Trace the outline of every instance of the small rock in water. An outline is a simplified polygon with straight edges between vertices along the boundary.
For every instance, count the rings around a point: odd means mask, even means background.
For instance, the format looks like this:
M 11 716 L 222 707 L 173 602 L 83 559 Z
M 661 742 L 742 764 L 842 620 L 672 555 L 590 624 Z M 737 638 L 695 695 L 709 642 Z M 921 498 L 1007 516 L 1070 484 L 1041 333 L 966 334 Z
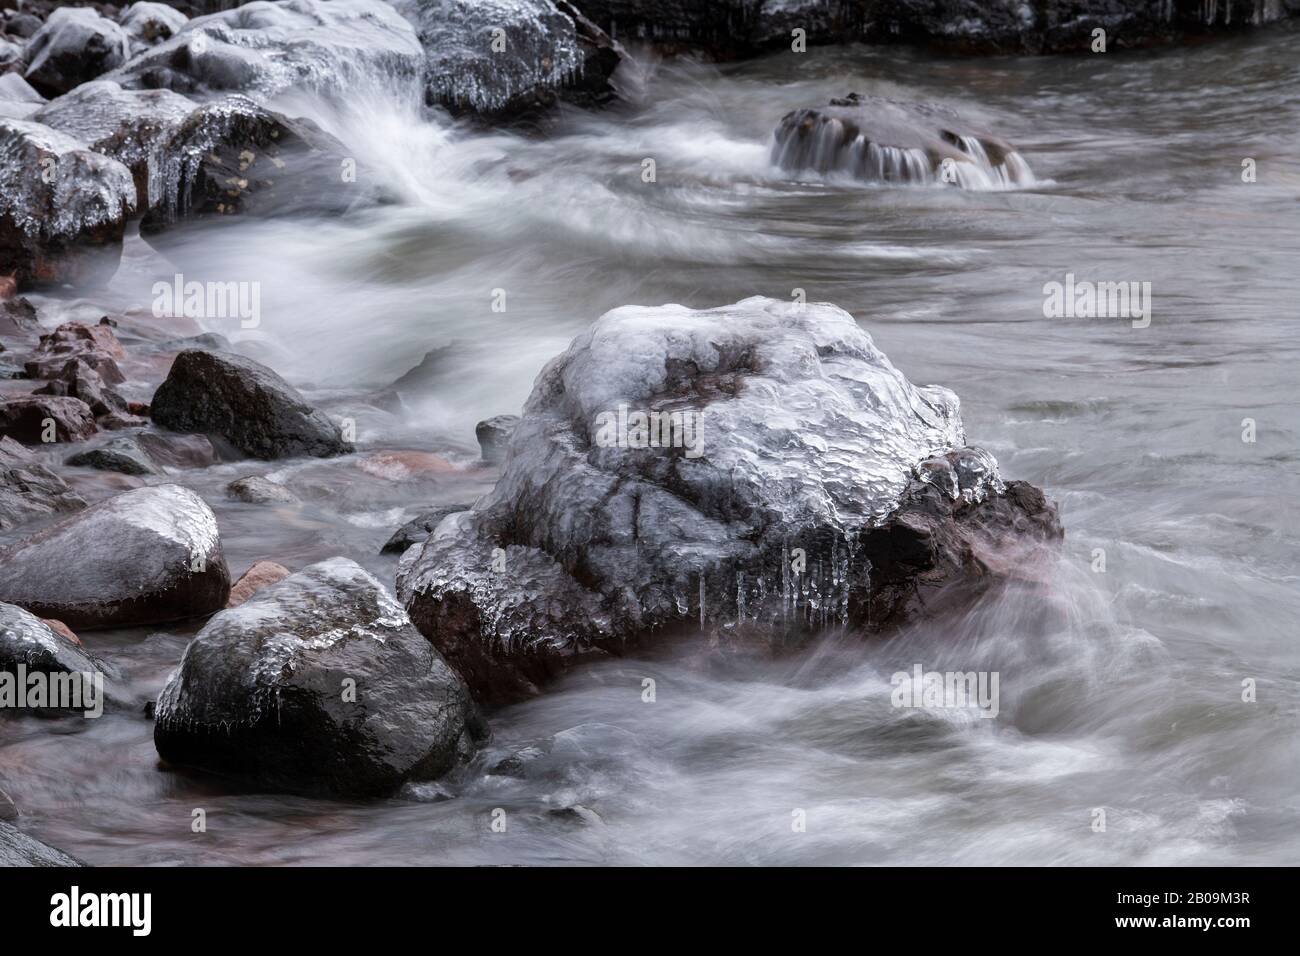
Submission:
M 326 457 L 350 453 L 354 447 L 343 439 L 340 429 L 271 369 L 241 355 L 187 349 L 177 355 L 166 378 L 153 397 L 150 410 L 155 424 L 178 432 L 199 432 L 220 435 L 238 449 L 255 458 L 270 459 L 299 456 Z
M 358 467 L 370 475 L 390 481 L 406 481 L 423 476 L 449 473 L 457 470 L 456 466 L 446 459 L 431 453 L 408 450 L 372 454 L 358 461 Z
M 58 619 L 79 630 L 166 622 L 206 614 L 225 606 L 231 582 L 221 548 L 215 517 L 198 494 L 174 484 L 137 488 L 97 503 L 0 552 L 0 600 L 16 604 L 40 616 Z
M 8 437 L 27 445 L 45 444 L 49 440 L 60 442 L 72 442 L 84 440 L 94 433 L 96 428 L 92 410 L 84 401 L 69 397 L 33 395 L 25 397 L 0 398 L 0 437 Z
M 119 437 L 111 440 L 104 445 L 83 451 L 68 457 L 65 463 L 70 466 L 91 468 L 139 476 L 163 474 L 161 470 L 148 454 L 133 437 Z
M 413 545 L 425 541 L 441 520 L 450 514 L 468 510 L 469 506 L 464 504 L 439 507 L 423 513 L 405 524 L 394 533 L 381 549 L 381 553 L 404 553 Z
M 226 494 L 230 499 L 252 504 L 295 503 L 300 499 L 283 485 L 260 476 L 247 476 L 231 482 L 226 486 Z
M 10 795 L 0 788 L 0 822 L 12 822 L 17 820 L 20 815 L 16 804 Z
M 130 55 L 128 36 L 122 27 L 89 8 L 60 7 L 52 12 L 46 22 L 29 41 L 26 51 L 28 63 L 25 78 L 38 90 L 48 96 L 58 96 L 123 64 Z
M 0 436 L 0 530 L 8 530 L 35 519 L 51 515 L 79 511 L 87 506 L 87 502 L 71 490 L 63 479 L 40 462 L 38 458 L 15 440 Z
M 352 561 L 336 558 L 310 566 L 253 595 L 243 605 L 217 613 L 191 642 L 157 701 L 154 744 L 166 762 L 237 776 L 274 790 L 352 796 L 391 795 L 408 780 L 434 780 L 468 759 L 488 732 L 462 681 L 412 625 L 402 609 L 380 583 Z
M 489 464 L 498 464 L 504 460 L 506 448 L 521 419 L 516 415 L 499 415 L 477 423 L 475 431 L 480 447 L 483 460 Z
M 231 590 L 226 607 L 236 607 L 248 600 L 253 594 L 288 577 L 291 573 L 288 569 L 273 561 L 262 560 L 256 562 L 240 577 Z

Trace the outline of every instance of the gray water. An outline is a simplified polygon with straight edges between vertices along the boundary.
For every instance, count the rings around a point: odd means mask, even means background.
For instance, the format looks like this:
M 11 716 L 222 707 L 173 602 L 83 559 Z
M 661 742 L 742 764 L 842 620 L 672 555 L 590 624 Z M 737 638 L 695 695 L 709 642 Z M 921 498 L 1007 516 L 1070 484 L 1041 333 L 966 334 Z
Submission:
M 285 467 L 232 463 L 183 477 L 214 505 L 233 573 L 264 557 L 292 566 L 344 553 L 391 583 L 395 562 L 376 553 L 393 528 L 428 504 L 474 500 L 496 475 L 472 464 L 475 420 L 519 409 L 540 366 L 605 309 L 630 303 L 711 306 L 758 294 L 833 302 L 853 313 L 912 382 L 946 384 L 961 396 L 968 435 L 998 456 L 1004 476 L 1033 481 L 1059 503 L 1067 534 L 1059 559 L 960 617 L 919 624 L 886 641 L 835 633 L 782 660 L 720 659 L 689 640 L 574 673 L 540 698 L 494 714 L 491 748 L 441 795 L 355 804 L 267 795 L 158 767 L 148 720 L 131 713 L 63 724 L 25 720 L 3 726 L 2 779 L 36 834 L 92 863 L 167 864 L 644 864 L 1292 864 L 1298 862 L 1300 621 L 1297 296 L 1300 255 L 1300 31 L 1283 28 L 1187 50 L 1067 58 L 940 60 L 888 49 L 817 50 L 729 66 L 658 65 L 637 78 L 638 104 L 613 115 L 570 115 L 545 138 L 474 132 L 357 101 L 350 116 L 314 110 L 402 202 L 335 225 L 241 224 L 196 235 L 185 277 L 263 282 L 263 326 L 252 336 L 227 321 L 209 327 L 243 340 L 335 414 L 357 417 L 362 453 L 417 448 L 445 457 L 456 470 L 396 481 L 375 477 L 347 459 Z M 1039 181 L 1029 188 L 985 192 L 795 180 L 768 165 L 771 132 L 784 112 L 852 91 L 941 102 L 1018 145 Z M 997 670 L 1002 681 L 999 717 L 893 708 L 889 675 L 919 662 L 928 670 Z M 1044 318 L 1044 283 L 1077 279 L 1151 282 L 1152 320 Z M 88 634 L 87 645 L 120 667 L 141 702 L 158 691 L 194 628 Z M 432 348 L 450 344 L 444 376 L 408 416 L 393 419 L 364 401 Z M 278 471 L 306 503 L 272 512 L 223 500 L 221 485 L 248 472 Z M 150 284 L 174 270 L 137 238 L 111 291 L 111 305 L 148 309 Z M 43 300 L 51 315 L 93 314 L 99 303 Z M 101 474 L 77 477 L 91 498 L 114 490 Z M 208 832 L 190 832 L 193 809 L 207 810 Z M 1241 182 L 1244 157 L 1257 161 L 1258 182 Z M 657 183 L 641 181 L 644 158 L 656 159 Z M 506 312 L 491 312 L 493 289 L 506 289 Z M 642 702 L 643 679 L 656 680 L 655 702 Z M 1256 421 L 1256 442 L 1242 441 L 1244 418 Z M 1257 700 L 1242 701 L 1244 679 L 1257 681 Z M 505 833 L 490 828 L 496 808 L 506 811 Z

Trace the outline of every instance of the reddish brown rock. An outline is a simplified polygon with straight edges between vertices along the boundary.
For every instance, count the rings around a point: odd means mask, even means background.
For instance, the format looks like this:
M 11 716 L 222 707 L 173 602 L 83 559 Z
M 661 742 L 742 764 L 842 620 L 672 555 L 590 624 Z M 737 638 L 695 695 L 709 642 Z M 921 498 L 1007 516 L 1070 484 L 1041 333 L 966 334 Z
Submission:
M 290 575 L 291 571 L 276 562 L 261 560 L 252 565 L 238 580 L 231 589 L 230 595 L 226 606 L 230 608 L 236 607 L 243 603 L 256 592 L 277 582 Z
M 96 431 L 95 421 L 90 407 L 78 398 L 58 396 L 33 395 L 0 400 L 0 437 L 8 437 L 27 445 L 41 444 L 50 433 L 56 442 L 69 442 L 84 440 Z M 53 431 L 48 431 L 51 422 Z

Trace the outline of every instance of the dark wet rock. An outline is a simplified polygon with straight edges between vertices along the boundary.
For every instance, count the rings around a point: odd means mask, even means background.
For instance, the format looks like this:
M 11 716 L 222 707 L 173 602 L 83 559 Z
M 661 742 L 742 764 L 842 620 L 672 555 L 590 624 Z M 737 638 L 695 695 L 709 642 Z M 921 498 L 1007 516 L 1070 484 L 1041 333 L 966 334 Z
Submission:
M 266 110 L 241 96 L 194 110 L 162 144 L 157 194 L 141 222 L 141 232 L 149 241 L 179 221 L 238 216 L 339 215 L 374 195 L 367 187 L 345 181 L 343 164 L 348 157 L 342 144 L 307 119 L 294 119 Z
M 96 428 L 92 411 L 86 403 L 76 398 L 44 395 L 0 397 L 0 437 L 8 437 L 27 445 L 43 444 L 48 439 L 59 442 L 70 442 L 83 440 L 93 434 Z
M 255 563 L 240 577 L 231 590 L 226 607 L 236 607 L 246 602 L 253 594 L 282 580 L 292 574 L 288 569 L 273 561 L 262 560 Z
M 172 38 L 185 25 L 188 19 L 183 13 L 168 5 L 156 2 L 136 2 L 122 9 L 118 21 L 129 38 L 132 55 Z
M 119 162 L 131 171 L 136 188 L 138 210 L 142 211 L 157 202 L 162 192 L 165 158 L 171 136 L 195 108 L 194 102 L 168 90 L 125 90 L 112 80 L 99 80 L 81 86 L 43 106 L 32 119 L 87 144 L 90 148 Z
M 248 476 L 231 482 L 226 487 L 226 493 L 229 498 L 251 504 L 295 503 L 300 499 L 283 485 L 260 476 Z
M 432 509 L 423 513 L 405 524 L 394 533 L 381 549 L 381 553 L 405 553 L 411 546 L 425 541 L 441 520 L 451 514 L 468 510 L 470 505 L 451 505 Z
M 775 133 L 772 163 L 793 173 L 808 172 L 845 175 L 862 181 L 922 184 L 944 182 L 967 188 L 986 188 L 1033 183 L 1033 175 L 1023 157 L 1004 140 L 972 126 L 950 110 L 926 104 L 908 103 L 851 93 L 822 108 L 796 110 L 783 117 Z
M 82 862 L 60 850 L 54 848 L 21 831 L 8 822 L 0 821 L 0 867 L 76 867 L 85 866 Z
M 54 283 L 93 284 L 106 282 L 118 268 L 126 219 L 135 207 L 135 187 L 130 172 L 116 161 L 95 152 L 69 136 L 30 121 L 0 118 L 0 178 L 6 185 L 0 192 L 0 260 L 21 288 Z
M 70 359 L 61 359 L 63 366 L 57 377 L 53 377 L 43 386 L 34 390 L 34 394 L 73 397 L 85 403 L 96 417 L 125 412 L 127 407 L 126 400 L 106 384 L 100 374 L 85 361 L 85 356 L 76 356 Z M 40 362 L 29 362 L 25 368 L 30 378 L 45 377 L 45 370 Z
M 52 628 L 49 624 L 16 605 L 0 601 L 0 676 L 0 691 L 4 693 L 3 683 L 17 681 L 20 675 L 44 674 L 48 678 L 57 675 L 78 675 L 73 678 L 80 686 L 75 689 L 68 687 L 68 692 L 76 695 L 73 700 L 56 701 L 46 700 L 48 706 L 30 707 L 20 712 L 40 716 L 56 716 L 63 713 L 101 712 L 108 699 L 104 664 L 90 655 L 78 644 Z M 13 712 L 0 706 L 0 719 Z M 8 691 L 14 693 L 17 684 L 10 684 Z
M 30 119 L 46 102 L 46 98 L 28 84 L 19 73 L 0 73 L 0 117 L 7 117 L 19 119 Z M 0 69 L 3 69 L 3 49 L 0 45 Z
M 353 449 L 326 415 L 308 404 L 294 388 L 270 369 L 250 359 L 231 353 L 185 350 L 176 357 L 166 379 L 154 395 L 151 405 L 152 419 L 162 427 L 181 432 L 199 432 L 219 435 L 251 457 L 266 459 L 301 456 L 325 457 L 350 453 Z
M 585 61 L 574 19 L 561 12 L 551 0 L 398 0 L 394 4 L 414 25 L 427 57 L 426 76 L 428 102 L 444 106 L 454 113 L 472 113 L 490 116 L 524 112 L 554 103 L 558 89 L 576 81 Z
M 666 54 L 702 52 L 717 59 L 730 59 L 753 52 L 756 48 L 752 36 L 758 26 L 763 0 L 717 0 L 708 4 L 688 0 L 664 0 L 658 3 L 647 0 L 579 0 L 578 5 L 584 14 L 615 39 L 625 44 L 647 44 Z
M 225 606 L 230 587 L 229 573 L 222 553 L 215 516 L 197 494 L 174 484 L 139 488 L 104 500 L 0 552 L 0 600 L 20 605 L 36 615 L 55 618 L 78 630 L 165 622 L 203 615 Z
M 10 795 L 0 788 L 0 822 L 6 822 L 10 823 L 18 819 L 20 814 L 15 803 Z
M 370 89 L 416 101 L 421 87 L 423 52 L 412 28 L 389 4 L 376 0 L 282 0 L 218 12 L 183 23 L 172 38 L 139 54 L 110 77 L 131 89 L 167 89 L 198 98 L 209 98 L 228 93 L 242 93 L 262 103 L 294 89 L 344 98 Z
M 122 27 L 89 8 L 60 7 L 52 13 L 41 28 L 30 40 L 26 50 L 27 68 L 24 76 L 34 87 L 47 96 L 57 96 L 122 65 L 129 57 L 129 38 Z
M 399 563 L 398 590 L 416 626 L 434 642 L 482 700 L 497 703 L 519 698 L 582 657 L 611 653 L 669 630 L 701 629 L 719 639 L 783 643 L 829 627 L 880 631 L 949 596 L 1005 582 L 1061 533 L 1052 507 L 1017 484 L 1004 486 L 991 455 L 967 446 L 955 394 L 939 386 L 915 387 L 902 376 L 849 315 L 833 306 L 755 298 L 714 310 L 627 307 L 608 313 L 543 370 L 526 405 L 501 480 L 471 511 L 449 516 Z M 652 413 L 671 431 L 649 430 Z
M 39 352 L 33 353 L 36 357 L 25 362 L 24 367 L 28 377 L 35 379 L 61 379 L 71 382 L 76 370 L 87 369 L 105 383 L 119 384 L 126 380 L 113 358 L 99 350 L 86 350 L 81 352 L 47 354 Z M 69 394 L 66 392 L 50 392 L 50 394 Z
M 79 511 L 87 506 L 85 500 L 71 490 L 63 479 L 47 467 L 31 452 L 16 441 L 6 436 L 0 438 L 0 530 L 8 530 L 32 520 L 52 515 Z
M 255 594 L 242 605 L 216 614 L 193 640 L 157 701 L 154 744 L 165 761 L 246 779 L 268 789 L 355 796 L 393 794 L 406 780 L 438 778 L 470 757 L 487 731 L 462 682 L 411 624 L 403 610 L 380 583 L 349 559 L 335 558 L 308 567 Z
M 564 0 L 556 0 L 555 4 L 558 10 L 574 22 L 582 62 L 576 74 L 560 91 L 560 99 L 585 108 L 597 108 L 605 106 L 618 99 L 619 94 L 615 82 L 615 75 L 629 55 L 623 46 L 582 13 L 575 5 Z
M 96 418 L 96 424 L 102 430 L 111 431 L 145 427 L 148 423 L 148 419 L 126 412 L 111 412 Z
M 480 448 L 483 460 L 490 464 L 497 464 L 504 460 L 506 450 L 511 437 L 518 426 L 520 419 L 517 415 L 499 415 L 477 423 L 475 431 Z
M 76 467 L 86 467 L 129 475 L 141 476 L 162 474 L 162 470 L 133 437 L 126 436 L 113 439 L 101 446 L 76 453 L 65 460 L 65 464 Z

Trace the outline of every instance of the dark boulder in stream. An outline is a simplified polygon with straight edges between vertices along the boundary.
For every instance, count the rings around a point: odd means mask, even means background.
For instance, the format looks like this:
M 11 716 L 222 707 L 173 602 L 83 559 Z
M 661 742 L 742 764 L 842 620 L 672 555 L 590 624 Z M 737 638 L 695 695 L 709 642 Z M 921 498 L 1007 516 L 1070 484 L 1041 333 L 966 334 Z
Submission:
M 1023 157 L 1007 142 L 987 132 L 972 127 L 958 115 L 942 107 L 850 93 L 823 108 L 795 110 L 783 117 L 775 133 L 772 162 L 786 171 L 848 176 L 866 182 L 923 184 L 946 183 L 966 188 L 990 188 L 1033 183 L 1033 175 Z
M 16 604 L 41 617 L 58 619 L 76 630 L 166 622 L 210 613 L 226 605 L 231 581 L 221 548 L 215 516 L 197 494 L 177 485 L 160 485 L 135 489 L 100 502 L 0 551 L 0 601 Z
M 627 307 L 608 312 L 543 370 L 525 407 L 500 481 L 472 510 L 445 518 L 423 546 L 402 558 L 398 591 L 416 625 L 441 650 L 481 700 L 497 703 L 519 698 L 582 657 L 615 652 L 662 631 L 701 628 L 717 637 L 765 643 L 835 627 L 877 631 L 1015 576 L 1035 551 L 1062 536 L 1054 509 L 1035 488 L 1003 481 L 990 454 L 967 446 L 956 396 L 945 388 L 912 386 L 849 315 L 834 306 L 753 298 L 715 310 Z
M 155 745 L 165 761 L 245 779 L 274 790 L 352 796 L 384 795 L 394 791 L 409 779 L 436 779 L 469 758 L 488 732 L 463 683 L 412 625 L 404 611 L 382 585 L 352 561 L 336 557 L 310 566 L 252 594 L 244 603 L 216 614 L 190 643 L 155 707 Z
M 12 604 L 0 602 L 0 676 L 6 686 L 0 696 L 11 695 L 0 708 L 0 718 L 18 713 L 46 717 L 76 714 L 93 717 L 101 715 L 108 696 L 105 679 L 110 669 L 72 639 L 22 608 Z M 43 675 L 46 680 L 42 695 L 34 699 L 29 681 L 19 690 L 18 682 L 35 674 Z M 114 694 L 113 702 L 120 705 L 124 701 Z M 20 698 L 23 706 L 16 706 Z
M 327 457 L 352 452 L 352 445 L 343 439 L 340 429 L 271 369 L 241 355 L 189 349 L 178 354 L 165 380 L 155 393 L 150 407 L 154 423 L 174 431 L 217 434 L 248 455 L 265 460 L 301 456 Z
M 30 40 L 25 51 L 28 64 L 24 78 L 46 96 L 57 96 L 122 65 L 130 54 L 128 36 L 121 26 L 90 8 L 65 6 L 53 11 L 45 23 Z

